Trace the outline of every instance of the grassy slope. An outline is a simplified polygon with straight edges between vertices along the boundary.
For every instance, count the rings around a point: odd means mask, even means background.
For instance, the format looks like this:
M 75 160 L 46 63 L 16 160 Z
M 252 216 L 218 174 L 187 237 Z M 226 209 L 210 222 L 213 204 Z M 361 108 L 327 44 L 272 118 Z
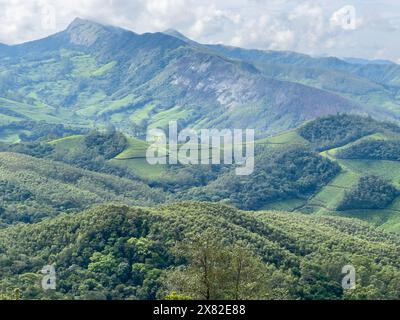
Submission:
M 154 166 L 147 163 L 146 158 L 146 152 L 148 145 L 146 142 L 135 138 L 129 137 L 128 139 L 129 145 L 127 149 L 108 162 L 113 165 L 122 167 L 127 169 L 137 176 L 143 179 L 154 179 L 162 175 L 166 169 L 164 165 L 156 165 Z M 51 144 L 55 146 L 57 151 L 62 153 L 65 152 L 77 151 L 82 148 L 83 140 L 83 136 L 76 135 L 52 141 Z
M 146 152 L 149 144 L 144 141 L 134 138 L 128 138 L 129 146 L 127 149 L 109 162 L 117 166 L 121 166 L 128 169 L 133 173 L 141 178 L 148 179 L 154 179 L 162 175 L 166 170 L 166 166 L 162 165 L 151 165 L 147 162 L 146 157 Z
M 361 176 L 370 175 L 377 175 L 389 179 L 395 186 L 400 187 L 400 162 L 390 161 L 368 160 L 348 160 L 336 159 L 335 155 L 338 150 L 349 147 L 353 144 L 365 139 L 389 139 L 394 137 L 378 133 L 361 138 L 342 147 L 329 150 L 321 153 L 321 155 L 328 157 L 332 160 L 336 161 L 342 166 L 342 172 L 318 193 L 306 201 L 302 199 L 292 199 L 269 204 L 264 209 L 271 209 L 293 211 L 297 211 L 322 215 L 330 214 L 351 217 L 356 217 L 370 222 L 387 230 L 400 232 L 400 197 L 389 207 L 383 210 L 357 210 L 349 212 L 336 212 L 335 209 L 344 196 L 345 191 L 351 189 L 357 182 Z M 264 143 L 275 143 L 281 145 L 307 145 L 308 143 L 294 131 L 292 131 L 270 138 L 261 140 Z
M 149 165 L 146 159 L 146 152 L 149 144 L 144 141 L 132 137 L 128 137 L 128 141 L 129 145 L 128 148 L 114 158 L 109 161 L 110 164 L 128 169 L 131 173 L 140 178 L 145 179 L 155 179 L 166 173 L 166 166 L 162 165 Z M 64 138 L 49 142 L 56 147 L 56 151 L 62 153 L 75 152 L 80 150 L 84 141 L 83 136 L 77 135 Z

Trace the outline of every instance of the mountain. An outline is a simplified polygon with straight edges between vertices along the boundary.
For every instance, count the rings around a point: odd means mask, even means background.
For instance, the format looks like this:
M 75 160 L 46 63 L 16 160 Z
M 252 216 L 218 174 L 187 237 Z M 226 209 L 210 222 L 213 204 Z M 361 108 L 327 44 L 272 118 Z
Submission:
M 173 291 L 188 298 L 201 298 L 197 284 L 184 289 L 186 281 L 197 281 L 195 277 L 188 277 L 182 266 L 192 263 L 191 271 L 196 273 L 196 261 L 191 262 L 190 257 L 200 251 L 210 259 L 216 285 L 210 292 L 213 298 L 226 299 L 231 296 L 229 286 L 234 280 L 230 278 L 220 278 L 224 265 L 212 263 L 224 252 L 225 264 L 232 262 L 227 250 L 234 247 L 233 259 L 240 258 L 239 252 L 245 256 L 243 273 L 252 281 L 259 279 L 256 286 L 245 277 L 238 282 L 241 296 L 245 298 L 317 300 L 326 299 L 400 299 L 397 287 L 400 278 L 399 261 L 400 238 L 378 230 L 364 223 L 349 219 L 290 214 L 267 211 L 257 213 L 240 211 L 224 205 L 193 202 L 185 202 L 153 208 L 132 208 L 114 205 L 100 206 L 75 215 L 66 215 L 34 225 L 16 226 L 0 230 L 0 245 L 2 249 L 2 276 L 0 282 L 0 295 L 11 296 L 17 289 L 22 299 L 163 299 Z M 40 287 L 43 266 L 52 264 L 57 272 L 57 290 L 43 291 Z M 343 290 L 341 283 L 343 278 L 342 267 L 351 264 L 358 270 L 356 290 Z M 198 235 L 196 247 L 188 246 L 184 252 L 186 259 L 176 259 L 177 248 L 192 240 L 193 234 Z
M 202 47 L 202 45 L 190 39 L 180 32 L 174 29 L 168 29 L 162 32 L 165 34 L 179 39 L 187 43 L 198 47 Z
M 390 64 L 388 65 L 394 64 L 394 62 L 387 60 L 382 60 L 376 59 L 372 60 L 356 58 L 343 58 L 341 59 L 349 63 L 356 64 L 364 64 L 362 65 L 369 64 L 380 64 L 385 65 Z
M 207 48 L 228 57 L 251 63 L 265 76 L 275 79 L 299 83 L 316 88 L 333 92 L 365 106 L 369 109 L 370 114 L 376 116 L 373 111 L 378 109 L 380 114 L 385 114 L 386 119 L 399 119 L 400 103 L 398 96 L 400 89 L 400 66 L 394 63 L 383 63 L 379 61 L 372 61 L 360 63 L 354 63 L 355 59 L 350 61 L 332 57 L 314 58 L 307 55 L 293 52 L 264 51 L 260 50 L 251 50 L 221 45 L 208 45 Z
M 163 33 L 147 33 L 140 35 L 121 29 L 77 18 L 66 30 L 44 39 L 10 47 L 7 54 L 0 59 L 0 107 L 21 115 L 17 119 L 24 117 L 32 120 L 47 119 L 45 121 L 87 125 L 112 123 L 128 134 L 137 134 L 150 127 L 165 127 L 169 120 L 179 120 L 182 126 L 228 128 L 256 128 L 258 136 L 264 136 L 297 126 L 306 121 L 322 115 L 351 112 L 375 114 L 380 117 L 385 112 L 377 112 L 377 108 L 366 108 L 357 101 L 351 101 L 346 96 L 291 81 L 276 79 L 264 74 L 250 62 L 238 60 L 187 40 L 173 32 L 173 36 Z

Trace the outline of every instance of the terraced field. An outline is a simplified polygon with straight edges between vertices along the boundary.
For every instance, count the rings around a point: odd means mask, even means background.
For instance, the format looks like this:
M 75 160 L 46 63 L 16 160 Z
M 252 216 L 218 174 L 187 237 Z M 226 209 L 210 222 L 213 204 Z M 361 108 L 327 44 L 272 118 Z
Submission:
M 360 159 L 352 160 L 339 159 L 335 157 L 338 151 L 342 150 L 362 141 L 374 139 L 379 140 L 398 139 L 398 137 L 389 134 L 375 133 L 361 138 L 343 146 L 319 153 L 323 156 L 327 157 L 336 162 L 342 167 L 341 173 L 319 192 L 308 199 L 291 199 L 268 204 L 263 209 L 269 209 L 320 215 L 334 215 L 362 219 L 389 231 L 400 232 L 400 198 L 397 198 L 387 209 L 373 210 L 356 210 L 341 212 L 336 211 L 337 206 L 342 200 L 346 191 L 348 191 L 357 184 L 358 180 L 363 176 L 370 175 L 375 175 L 390 180 L 393 185 L 400 188 L 400 162 L 395 161 L 373 160 Z M 300 136 L 295 129 L 294 130 L 269 138 L 259 140 L 258 143 L 262 144 L 283 146 L 298 145 L 309 146 L 309 142 Z
M 151 165 L 147 162 L 146 157 L 146 152 L 149 144 L 144 141 L 134 138 L 128 138 L 129 147 L 109 162 L 113 164 L 113 165 L 120 166 L 127 169 L 133 173 L 137 176 L 144 179 L 154 179 L 160 176 L 166 172 L 166 165 Z

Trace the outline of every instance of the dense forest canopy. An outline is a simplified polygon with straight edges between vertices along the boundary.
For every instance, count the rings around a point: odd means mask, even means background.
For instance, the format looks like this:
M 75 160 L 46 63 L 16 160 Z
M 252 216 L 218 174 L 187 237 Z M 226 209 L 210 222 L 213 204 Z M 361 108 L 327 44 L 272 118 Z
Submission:
M 354 220 L 329 217 L 315 217 L 272 212 L 246 213 L 228 206 L 195 202 L 186 202 L 155 208 L 132 208 L 121 206 L 100 206 L 77 215 L 66 215 L 34 225 L 18 226 L 0 230 L 0 262 L 3 276 L 0 283 L 2 294 L 12 296 L 17 289 L 23 299 L 53 298 L 64 299 L 146 299 L 184 297 L 191 299 L 197 298 L 322 299 L 399 299 L 398 284 L 400 280 L 399 259 L 400 238 L 396 235 L 391 235 Z M 57 271 L 57 290 L 44 292 L 40 286 L 41 268 L 52 263 Z M 357 290 L 343 290 L 341 285 L 343 265 L 353 264 L 357 272 Z M 208 257 L 213 266 L 208 274 L 216 283 L 205 283 L 200 281 L 203 270 L 197 259 L 202 256 Z M 242 269 L 244 277 L 239 279 L 239 288 L 233 285 L 238 279 L 225 270 L 237 270 L 240 261 L 246 261 Z M 187 280 L 182 287 L 176 284 L 183 279 Z M 208 291 L 211 295 L 203 296 Z
M 366 140 L 358 143 L 354 144 L 349 147 L 339 151 L 336 155 L 337 158 L 346 159 L 358 159 L 381 160 L 400 161 L 400 140 Z
M 376 176 L 366 176 L 361 178 L 356 186 L 348 192 L 346 192 L 344 198 L 338 207 L 339 211 L 355 209 L 383 209 L 392 203 L 394 199 L 400 195 L 400 191 L 394 187 L 391 183 Z
M 340 167 L 335 163 L 326 158 L 324 158 L 312 151 L 302 148 L 294 147 L 289 149 L 273 148 L 275 149 L 262 148 L 258 150 L 258 155 L 256 158 L 256 166 L 254 174 L 247 177 L 238 177 L 232 172 L 223 175 L 207 186 L 203 188 L 194 188 L 183 194 L 183 198 L 199 199 L 209 201 L 228 201 L 243 209 L 259 209 L 268 202 L 286 199 L 296 197 L 307 197 L 320 188 L 325 185 L 340 172 Z
M 395 124 L 377 121 L 369 117 L 364 117 L 356 115 L 338 114 L 339 115 L 326 116 L 310 122 L 301 127 L 298 131 L 301 136 L 312 143 L 318 151 L 322 151 L 342 146 L 347 144 L 360 138 L 374 133 L 383 132 L 393 132 L 399 134 L 400 132 L 400 127 Z

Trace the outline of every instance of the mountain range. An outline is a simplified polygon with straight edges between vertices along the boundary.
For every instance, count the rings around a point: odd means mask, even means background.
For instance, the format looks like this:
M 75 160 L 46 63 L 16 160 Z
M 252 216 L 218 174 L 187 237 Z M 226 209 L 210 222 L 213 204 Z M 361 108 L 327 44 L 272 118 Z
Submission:
M 140 35 L 130 31 L 77 18 L 66 30 L 43 39 L 13 46 L 0 46 L 0 101 L 1 123 L 7 123 L 20 120 L 42 120 L 53 123 L 66 123 L 83 126 L 104 125 L 111 123 L 121 130 L 132 135 L 140 135 L 150 127 L 165 127 L 170 120 L 179 120 L 182 126 L 197 128 L 209 127 L 218 128 L 254 128 L 258 137 L 268 136 L 297 126 L 304 122 L 326 114 L 347 113 L 369 114 L 376 117 L 397 121 L 399 114 L 400 67 L 393 63 L 363 63 L 332 58 L 314 58 L 299 53 L 250 50 L 219 45 L 203 45 L 190 40 L 175 30 L 169 30 L 163 33 L 146 33 Z

